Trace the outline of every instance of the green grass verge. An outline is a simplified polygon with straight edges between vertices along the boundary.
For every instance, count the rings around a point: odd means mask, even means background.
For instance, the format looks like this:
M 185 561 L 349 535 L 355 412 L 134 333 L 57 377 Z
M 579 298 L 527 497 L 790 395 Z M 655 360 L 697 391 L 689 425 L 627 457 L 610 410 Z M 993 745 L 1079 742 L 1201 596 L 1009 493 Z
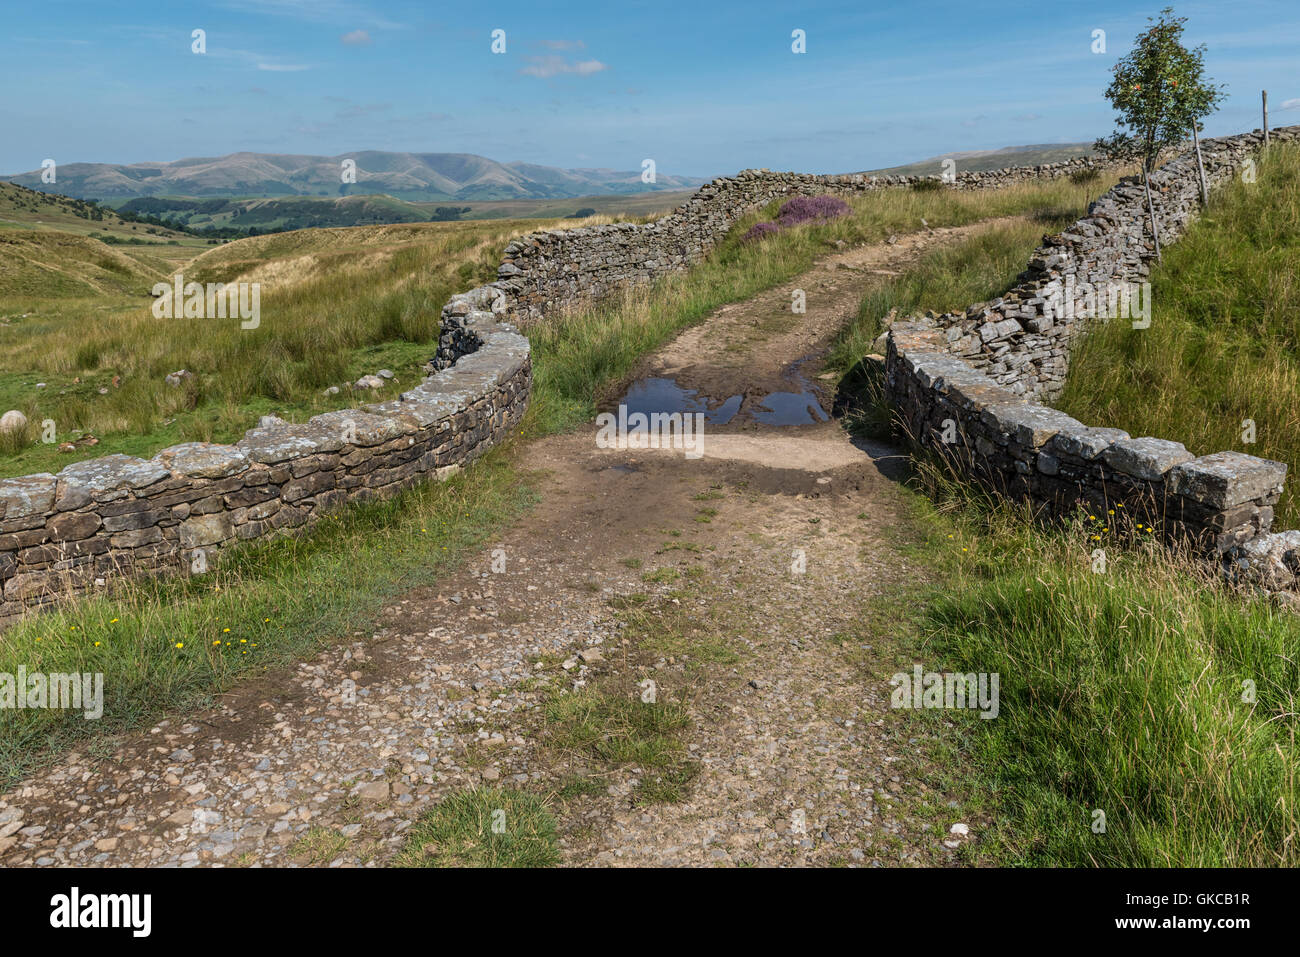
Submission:
M 1300 765 L 1296 752 L 1299 618 L 1263 599 L 1239 594 L 1191 562 L 1115 529 L 1103 537 L 1108 560 L 1104 572 L 1095 572 L 1096 526 L 1085 517 L 1049 530 L 1012 507 L 993 508 L 964 493 L 936 506 L 916 495 L 917 526 L 930 530 L 914 557 L 931 568 L 930 582 L 888 615 L 913 657 L 928 670 L 999 674 L 999 715 L 984 721 L 975 712 L 923 711 L 913 713 L 955 748 L 951 785 L 967 793 L 993 825 L 972 848 L 974 861 L 1004 865 L 1141 867 L 1194 866 L 1296 866 Z

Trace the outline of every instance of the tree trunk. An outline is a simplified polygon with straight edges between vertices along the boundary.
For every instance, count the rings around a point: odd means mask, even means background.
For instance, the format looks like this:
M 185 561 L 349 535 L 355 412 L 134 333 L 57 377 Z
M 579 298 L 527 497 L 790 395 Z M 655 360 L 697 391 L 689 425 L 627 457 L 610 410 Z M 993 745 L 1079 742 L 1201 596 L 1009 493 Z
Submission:
M 1154 208 L 1149 181 L 1149 173 L 1143 177 L 1153 238 L 1156 257 L 1158 262 L 1162 262 L 1162 256 L 1159 237 L 1158 224 Z

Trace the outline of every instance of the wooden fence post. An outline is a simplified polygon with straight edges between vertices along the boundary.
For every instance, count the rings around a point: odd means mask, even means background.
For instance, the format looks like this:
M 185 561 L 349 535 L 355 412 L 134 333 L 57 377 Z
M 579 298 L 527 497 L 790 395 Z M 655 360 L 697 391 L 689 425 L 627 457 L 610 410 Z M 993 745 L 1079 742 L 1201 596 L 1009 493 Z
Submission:
M 1208 207 L 1208 193 L 1207 184 L 1199 141 L 1199 137 L 1197 129 L 1197 122 L 1193 121 L 1193 135 L 1196 159 L 1197 160 L 1199 180 L 1201 200 L 1204 209 Z

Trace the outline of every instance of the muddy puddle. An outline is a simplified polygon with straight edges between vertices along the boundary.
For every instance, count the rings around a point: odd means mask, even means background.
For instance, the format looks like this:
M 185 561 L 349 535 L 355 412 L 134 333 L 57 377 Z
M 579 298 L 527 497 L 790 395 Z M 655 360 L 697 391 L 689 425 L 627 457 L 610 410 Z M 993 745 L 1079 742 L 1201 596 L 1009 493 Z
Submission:
M 812 387 L 800 377 L 795 384 L 804 387 L 798 392 L 779 392 L 749 396 L 737 394 L 723 398 L 701 395 L 698 390 L 685 388 L 672 378 L 648 377 L 634 382 L 620 401 L 629 413 L 702 413 L 709 424 L 726 425 L 739 417 L 772 426 L 794 426 L 826 421 L 827 417 Z

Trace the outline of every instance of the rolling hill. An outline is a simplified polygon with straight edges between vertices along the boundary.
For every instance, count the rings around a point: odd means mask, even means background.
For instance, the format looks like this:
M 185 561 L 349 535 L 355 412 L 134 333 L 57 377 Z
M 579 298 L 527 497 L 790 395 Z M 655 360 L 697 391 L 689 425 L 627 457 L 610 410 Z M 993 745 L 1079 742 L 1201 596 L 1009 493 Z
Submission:
M 412 201 L 541 199 L 688 189 L 706 182 L 698 177 L 659 175 L 656 184 L 643 184 L 639 170 L 581 169 L 567 170 L 526 163 L 502 163 L 474 154 L 359 151 L 330 157 L 242 152 L 220 157 L 181 159 L 173 162 L 124 164 L 70 163 L 58 166 L 56 184 L 42 184 L 40 170 L 9 176 L 7 180 L 30 188 L 82 198 L 113 199 L 153 196 L 222 197 L 342 196 L 380 193 Z M 356 184 L 343 184 L 341 174 L 347 159 L 356 162 Z
M 109 208 L 62 195 L 31 190 L 16 184 L 0 181 L 0 229 L 68 232 L 105 239 L 109 243 L 165 244 L 174 241 L 199 242 L 192 237 L 163 227 L 128 221 Z
M 1013 146 L 993 150 L 950 152 L 901 166 L 867 171 L 875 175 L 923 175 L 940 174 L 944 159 L 952 159 L 956 162 L 958 171 L 980 172 L 1015 166 L 1029 166 L 1059 162 L 1079 157 L 1094 155 L 1092 143 L 1066 143 Z

